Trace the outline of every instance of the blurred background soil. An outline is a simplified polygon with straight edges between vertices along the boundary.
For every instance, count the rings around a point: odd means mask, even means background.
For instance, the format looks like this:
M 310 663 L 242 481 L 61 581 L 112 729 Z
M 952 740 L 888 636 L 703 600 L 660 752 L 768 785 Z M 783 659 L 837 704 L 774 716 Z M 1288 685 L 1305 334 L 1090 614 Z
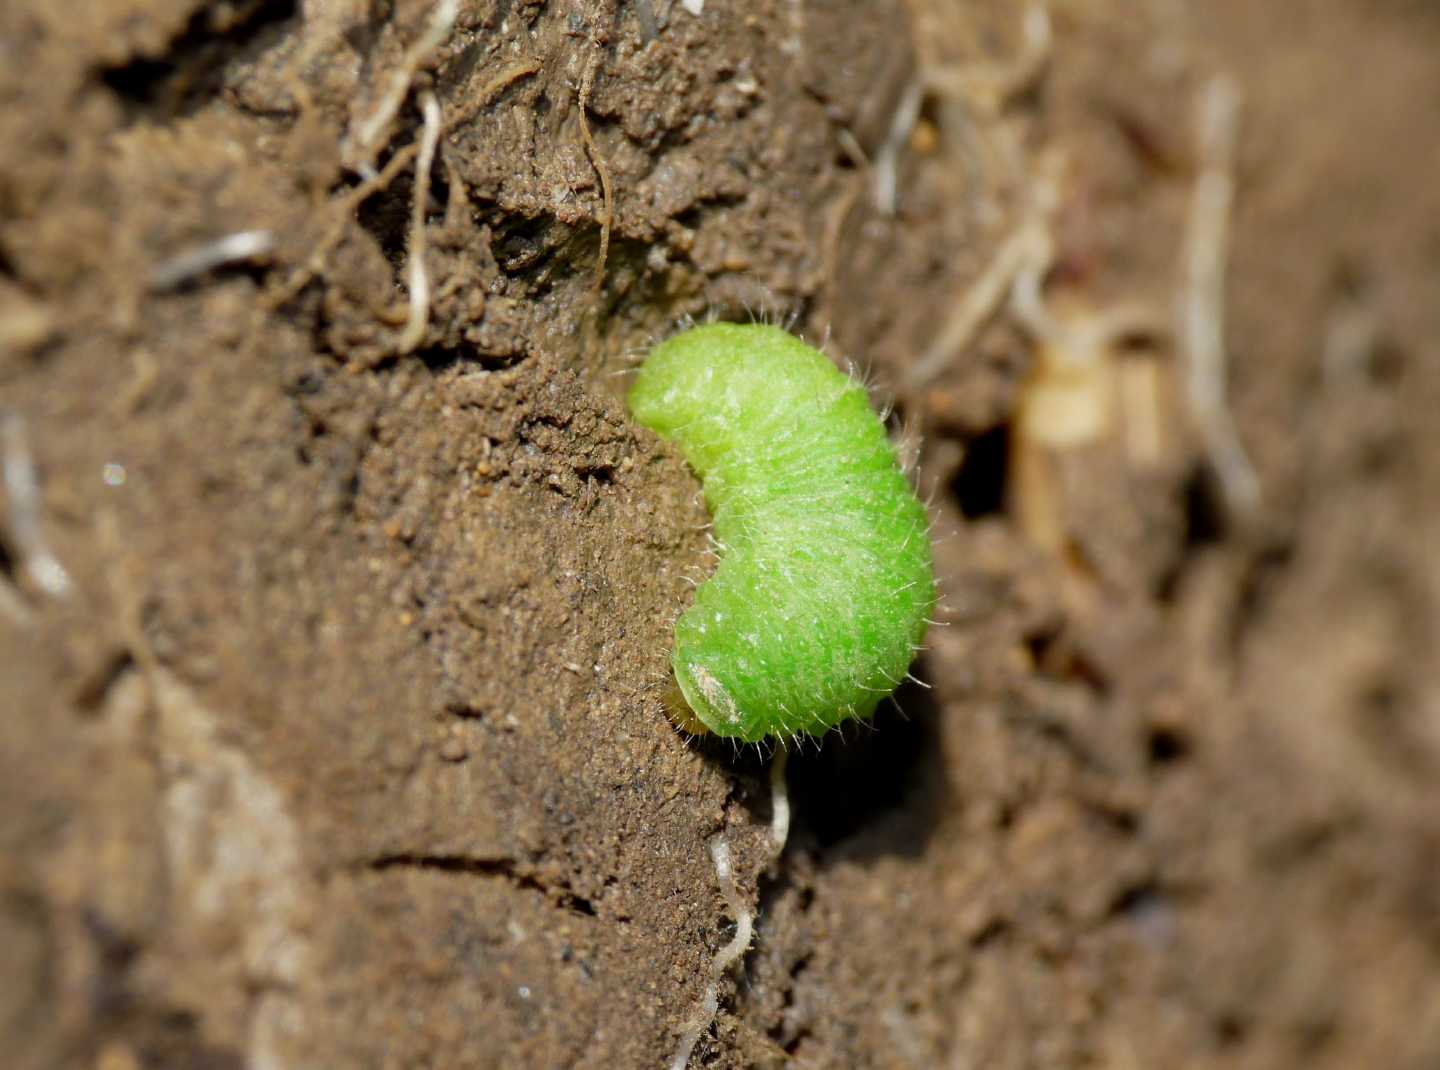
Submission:
M 707 0 L 699 17 L 672 0 L 231 0 L 7 0 L 0 12 L 0 903 L 0 1037 L 16 1067 L 657 1067 L 666 1063 L 733 923 L 705 845 L 722 830 L 735 850 L 741 897 L 759 909 L 756 942 L 691 1063 L 709 1067 L 1437 1067 L 1440 1058 L 1440 152 L 1440 12 L 1422 0 L 1054 1 L 1043 10 L 995 0 Z M 682 739 L 663 711 L 670 623 L 705 570 L 704 509 L 678 455 L 625 417 L 624 372 L 684 315 L 780 318 L 863 371 L 914 448 L 935 521 L 943 621 L 893 712 L 792 759 L 793 836 L 770 866 L 763 759 Z M 1205 327 L 1222 330 L 1230 382 L 1218 378 Z M 414 261 L 424 264 L 429 304 L 413 315 Z

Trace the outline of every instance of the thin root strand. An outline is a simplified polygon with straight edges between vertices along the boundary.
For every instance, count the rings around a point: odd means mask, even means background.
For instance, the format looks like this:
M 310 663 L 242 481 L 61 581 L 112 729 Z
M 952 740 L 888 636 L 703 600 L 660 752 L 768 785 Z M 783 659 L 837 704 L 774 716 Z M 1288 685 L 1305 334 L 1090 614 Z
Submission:
M 67 571 L 45 541 L 40 518 L 42 504 L 36 467 L 29 447 L 24 418 L 17 412 L 0 410 L 0 466 L 9 506 L 8 531 L 20 568 L 43 593 L 54 598 L 65 597 L 74 585 Z
M 361 173 L 371 172 L 374 155 L 383 134 L 405 100 L 415 75 L 451 33 L 459 11 L 459 0 L 438 0 L 421 35 L 406 51 L 397 69 L 392 72 L 389 84 L 375 109 L 364 119 L 358 122 L 342 148 L 342 157 L 351 169 Z
M 680 1043 L 670 1064 L 670 1070 L 684 1070 L 699 1039 L 709 1027 L 718 1011 L 720 982 L 733 964 L 740 960 L 749 946 L 753 935 L 754 915 L 741 898 L 734 878 L 733 865 L 729 843 L 721 832 L 710 841 L 710 852 L 722 893 L 736 921 L 735 935 L 717 954 L 711 964 L 708 981 L 698 1009 L 686 1023 Z
M 1178 308 L 1179 335 L 1186 360 L 1188 403 L 1228 506 L 1237 515 L 1252 513 L 1260 501 L 1260 486 L 1227 403 L 1227 369 L 1224 343 L 1225 281 L 1228 262 L 1228 228 L 1234 193 L 1234 164 L 1240 93 L 1232 78 L 1222 75 L 1211 79 L 1202 89 L 1199 102 L 1199 152 L 1201 166 L 1192 197 L 1184 251 L 1184 284 Z
M 425 218 L 431 172 L 441 130 L 441 110 L 435 95 L 427 89 L 420 98 L 424 121 L 414 178 L 408 259 L 409 293 L 409 315 L 407 323 L 398 341 L 399 353 L 411 353 L 423 339 L 428 324 L 430 309 L 430 287 L 424 261 L 426 238 Z
M 718 1012 L 720 983 L 732 966 L 744 956 L 754 937 L 754 914 L 740 896 L 735 880 L 730 846 L 721 832 L 711 839 L 709 847 L 721 892 L 736 923 L 735 935 L 716 955 L 710 966 L 709 977 L 699 1005 L 684 1026 L 679 1044 L 669 1066 L 669 1070 L 684 1070 L 700 1038 L 709 1028 Z M 770 838 L 776 861 L 780 858 L 789 834 L 791 811 L 786 774 L 788 749 L 784 741 L 776 744 L 769 775 L 772 796 L 772 812 Z

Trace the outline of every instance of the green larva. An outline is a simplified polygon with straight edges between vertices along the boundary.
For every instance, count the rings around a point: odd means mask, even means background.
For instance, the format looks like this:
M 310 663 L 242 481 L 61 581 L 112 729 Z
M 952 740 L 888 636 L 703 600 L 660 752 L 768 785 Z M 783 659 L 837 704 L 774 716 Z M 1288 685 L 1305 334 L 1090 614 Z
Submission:
M 819 734 L 850 718 L 866 718 L 904 676 L 925 633 L 935 594 L 927 518 L 861 385 L 839 371 L 824 355 L 775 326 L 716 323 L 692 328 L 656 346 L 642 366 L 629 396 L 629 408 L 641 423 L 676 443 L 701 480 L 720 555 L 720 564 L 676 623 L 671 667 L 689 710 L 676 715 L 684 727 L 748 741 Z

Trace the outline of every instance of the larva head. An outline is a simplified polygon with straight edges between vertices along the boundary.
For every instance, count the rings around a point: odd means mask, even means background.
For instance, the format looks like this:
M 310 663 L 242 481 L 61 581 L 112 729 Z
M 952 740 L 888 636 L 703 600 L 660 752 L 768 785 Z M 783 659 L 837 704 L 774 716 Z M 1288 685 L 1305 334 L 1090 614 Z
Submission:
M 692 329 L 656 347 L 642 369 L 629 398 L 638 420 L 675 442 L 702 480 L 721 554 L 720 564 L 676 624 L 672 665 L 681 702 L 672 700 L 672 716 L 682 727 L 750 741 L 824 731 L 846 719 L 866 717 L 906 672 L 935 601 L 927 517 L 896 462 L 895 452 L 862 389 L 819 353 L 776 327 L 716 324 Z
M 711 728 L 697 716 L 681 688 L 677 676 L 672 675 L 662 695 L 662 699 L 666 714 L 675 726 L 690 735 L 697 736 L 711 734 Z
M 676 682 L 691 716 L 678 711 L 674 716 L 680 726 L 700 734 L 707 732 L 727 736 L 742 735 L 743 718 L 735 699 L 718 677 L 699 661 L 684 662 L 677 659 L 674 667 Z

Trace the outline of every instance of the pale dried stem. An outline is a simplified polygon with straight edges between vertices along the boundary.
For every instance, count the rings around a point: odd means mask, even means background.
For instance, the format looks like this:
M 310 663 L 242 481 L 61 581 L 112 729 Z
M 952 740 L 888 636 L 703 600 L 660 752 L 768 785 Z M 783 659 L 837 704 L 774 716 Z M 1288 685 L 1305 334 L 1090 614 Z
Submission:
M 996 115 L 1015 97 L 1025 92 L 1037 81 L 1048 62 L 1053 44 L 1053 27 L 1047 4 L 1033 3 L 1027 8 L 1022 25 L 1021 47 L 1014 57 L 1004 62 L 937 66 L 927 71 L 925 75 L 927 86 L 944 98 L 963 101 L 976 111 L 989 115 Z
M 150 289 L 158 292 L 172 289 L 195 277 L 222 266 L 266 255 L 274 249 L 275 239 L 273 232 L 265 230 L 248 230 L 230 234 L 183 251 L 158 265 L 151 271 L 148 281 Z
M 367 173 L 373 169 L 373 158 L 381 143 L 381 137 L 403 103 L 415 75 L 452 32 L 459 9 L 459 0 L 438 0 L 422 34 L 406 51 L 399 66 L 390 74 L 390 81 L 377 106 L 368 116 L 355 124 L 350 135 L 342 146 L 342 160 L 353 170 Z
M 925 386 L 944 370 L 971 343 L 982 327 L 995 316 L 1008 296 L 1012 298 L 1012 310 L 1037 338 L 1046 338 L 1055 332 L 1040 295 L 1043 278 L 1053 260 L 1051 221 L 1058 198 L 1053 177 L 1044 172 L 1033 185 L 1024 217 L 1014 231 L 1003 241 L 980 276 L 966 290 L 926 353 L 906 372 L 905 379 L 911 387 Z
M 72 582 L 67 571 L 45 541 L 41 520 L 42 502 L 36 468 L 29 446 L 24 417 L 17 412 L 0 410 L 0 461 L 8 504 L 8 534 L 19 568 L 45 595 L 57 598 L 67 595 L 72 590 Z
M 872 172 L 872 188 L 874 201 L 877 211 L 886 216 L 893 216 L 896 210 L 898 165 L 901 153 L 908 142 L 919 115 L 924 96 L 924 85 L 918 78 L 907 85 L 898 103 L 885 140 L 876 151 Z
M 1237 515 L 1250 514 L 1260 503 L 1260 486 L 1227 404 L 1227 361 L 1224 343 L 1225 285 L 1228 265 L 1229 226 L 1234 194 L 1234 166 L 1238 127 L 1239 91 L 1233 79 L 1222 74 L 1211 79 L 1201 90 L 1199 105 L 1199 144 L 1200 172 L 1194 187 L 1184 250 L 1184 281 L 1178 304 L 1179 336 L 1186 364 L 1188 403 L 1228 507 Z
M 600 249 L 592 289 L 597 295 L 603 285 L 614 218 L 614 193 L 611 173 L 594 140 L 588 118 L 588 108 L 600 57 L 598 45 L 591 44 L 595 50 L 584 72 L 577 99 L 581 135 L 588 155 L 601 183 L 603 205 L 601 222 Z

